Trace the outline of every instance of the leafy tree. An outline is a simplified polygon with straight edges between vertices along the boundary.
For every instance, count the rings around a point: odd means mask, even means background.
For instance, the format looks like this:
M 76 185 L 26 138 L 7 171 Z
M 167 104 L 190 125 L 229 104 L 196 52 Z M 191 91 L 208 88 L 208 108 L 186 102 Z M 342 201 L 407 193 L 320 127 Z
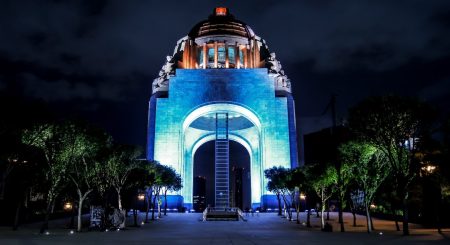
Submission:
M 141 150 L 136 147 L 124 145 L 116 145 L 109 156 L 105 163 L 105 168 L 107 175 L 106 182 L 116 191 L 117 197 L 118 210 L 123 210 L 122 204 L 121 193 L 127 183 L 130 173 L 137 168 L 140 167 L 138 158 L 141 154 Z
M 337 176 L 336 169 L 330 166 L 327 166 L 323 169 L 318 166 L 314 166 L 307 169 L 308 175 L 311 179 L 310 179 L 312 187 L 321 200 L 321 227 L 323 230 L 325 225 L 324 218 L 324 213 L 327 200 L 333 195 L 333 191 L 336 185 L 337 180 Z
M 409 235 L 408 222 L 408 213 L 409 187 L 418 174 L 420 167 L 413 159 L 414 154 L 417 149 L 417 140 L 422 138 L 428 133 L 434 116 L 433 111 L 425 104 L 413 98 L 406 98 L 394 96 L 386 96 L 382 97 L 373 97 L 366 99 L 350 110 L 349 121 L 350 128 L 363 140 L 378 148 L 386 157 L 394 176 L 397 195 L 402 199 L 403 213 L 403 235 Z
M 369 234 L 372 230 L 370 211 L 370 206 L 372 203 L 376 192 L 389 173 L 389 166 L 386 161 L 384 154 L 372 145 L 362 142 L 357 142 L 353 141 L 344 144 L 339 147 L 340 157 L 348 173 L 348 179 L 354 178 L 363 192 L 364 194 L 364 204 L 366 212 L 367 230 Z
M 47 166 L 45 173 L 45 181 L 47 186 L 46 191 L 46 205 L 44 222 L 40 231 L 42 233 L 48 229 L 48 224 L 50 213 L 52 210 L 56 199 L 67 182 L 67 169 L 68 165 L 73 159 L 73 155 L 66 154 L 65 150 L 69 141 L 67 137 L 67 132 L 69 129 L 66 125 L 53 123 L 37 124 L 30 129 L 23 130 L 22 141 L 23 143 L 40 149 L 43 153 L 45 157 Z
M 294 191 L 292 198 L 296 211 L 296 220 L 297 224 L 300 224 L 300 213 L 301 203 L 300 194 L 302 191 L 306 191 L 306 186 L 305 188 L 306 181 L 304 172 L 302 168 L 294 168 L 296 169 L 291 169 L 289 172 L 287 184 L 289 189 Z
M 267 184 L 267 189 L 275 194 L 277 198 L 278 206 L 278 215 L 281 216 L 282 209 L 281 206 L 281 189 L 284 188 L 283 185 L 282 180 L 280 177 L 280 172 L 285 168 L 275 166 L 273 167 L 264 171 L 265 177 L 269 180 Z
M 63 151 L 66 156 L 71 159 L 68 164 L 68 175 L 75 187 L 78 197 L 78 206 L 77 231 L 80 232 L 82 228 L 82 223 L 81 219 L 83 206 L 85 200 L 103 180 L 100 180 L 95 170 L 96 166 L 96 161 L 99 161 L 100 153 L 111 143 L 111 138 L 102 131 L 93 128 L 85 124 L 75 123 L 69 123 L 67 126 L 67 144 Z
M 178 174 L 176 172 L 173 168 L 166 166 L 162 167 L 163 171 L 161 175 L 163 185 L 162 188 L 162 192 L 164 196 L 164 215 L 167 215 L 167 192 L 170 191 L 177 191 L 181 189 L 182 185 L 181 176 Z
M 339 220 L 341 231 L 341 233 L 345 231 L 343 219 L 343 211 L 346 207 L 346 196 L 348 196 L 349 191 L 354 181 L 353 181 L 355 173 L 352 170 L 352 166 L 345 162 L 340 161 L 339 168 L 336 168 L 337 174 L 337 189 L 336 191 L 338 196 L 339 202 Z M 353 225 L 356 226 L 356 224 Z M 355 213 L 354 216 L 355 218 Z
M 147 224 L 148 220 L 148 216 L 150 208 L 150 207 L 154 207 L 153 202 L 153 195 L 154 191 L 153 190 L 159 181 L 159 176 L 157 173 L 158 167 L 160 164 L 156 161 L 152 161 L 148 160 L 144 162 L 143 167 L 142 167 L 145 174 L 144 181 L 146 182 L 144 183 L 146 190 L 146 197 L 147 201 L 145 221 Z
M 292 218 L 292 214 L 291 207 L 292 207 L 295 195 L 295 188 L 294 183 L 291 179 L 290 169 L 287 169 L 281 166 L 277 167 L 273 167 L 270 169 L 265 170 L 265 174 L 268 179 L 269 177 L 269 181 L 266 188 L 271 189 L 277 193 L 277 198 L 279 198 L 279 214 L 281 214 L 281 207 L 280 198 L 283 202 L 285 207 L 285 212 L 287 212 L 287 217 L 291 222 Z

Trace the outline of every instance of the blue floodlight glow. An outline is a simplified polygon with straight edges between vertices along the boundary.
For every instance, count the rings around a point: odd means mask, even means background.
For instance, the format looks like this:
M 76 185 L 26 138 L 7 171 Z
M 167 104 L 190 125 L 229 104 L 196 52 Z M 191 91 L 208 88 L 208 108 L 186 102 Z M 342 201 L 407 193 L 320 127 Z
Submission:
M 235 20 L 225 8 L 220 14 L 212 15 L 192 28 L 188 35 L 178 41 L 172 56 L 167 56 L 165 64 L 152 84 L 153 89 L 149 104 L 147 140 L 147 159 L 157 161 L 174 169 L 181 175 L 183 188 L 176 192 L 169 193 L 167 203 L 169 208 L 181 209 L 187 212 L 193 208 L 193 183 L 194 157 L 198 148 L 207 142 L 215 140 L 216 134 L 216 114 L 227 114 L 225 127 L 221 127 L 221 132 L 225 132 L 229 139 L 243 145 L 249 154 L 250 162 L 251 208 L 277 208 L 277 201 L 275 195 L 266 189 L 267 181 L 264 176 L 264 170 L 276 166 L 291 168 L 297 166 L 297 139 L 294 102 L 291 93 L 291 84 L 275 54 L 270 51 L 265 41 L 254 33 L 248 25 Z M 229 164 L 225 153 L 219 157 L 225 166 Z M 224 176 L 219 183 L 229 184 Z
M 210 118 L 214 121 L 214 113 L 221 112 L 227 112 L 234 116 L 229 119 L 231 125 L 235 121 L 247 126 L 239 129 L 239 125 L 235 125 L 236 130 L 230 130 L 228 138 L 243 145 L 250 155 L 251 189 L 251 201 L 254 208 L 262 205 L 262 196 L 272 194 L 266 190 L 266 181 L 263 171 L 273 166 L 292 168 L 290 147 L 288 113 L 288 97 L 276 97 L 273 79 L 269 75 L 266 68 L 261 69 L 177 69 L 177 74 L 170 78 L 169 94 L 168 98 L 156 98 L 152 101 L 156 104 L 155 121 L 154 125 L 149 125 L 149 128 L 154 127 L 154 137 L 148 139 L 149 147 L 154 152 L 148 152 L 148 158 L 156 160 L 163 164 L 173 167 L 183 178 L 183 188 L 178 192 L 169 194 L 182 196 L 183 203 L 189 210 L 192 206 L 193 182 L 193 160 L 197 149 L 205 143 L 215 139 L 214 128 L 204 128 L 191 126 L 200 118 L 206 122 Z

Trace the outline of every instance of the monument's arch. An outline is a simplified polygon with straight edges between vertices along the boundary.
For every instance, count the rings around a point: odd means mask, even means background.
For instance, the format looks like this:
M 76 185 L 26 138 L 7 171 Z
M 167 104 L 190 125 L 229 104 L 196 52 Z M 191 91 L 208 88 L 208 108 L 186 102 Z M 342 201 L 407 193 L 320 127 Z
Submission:
M 230 115 L 229 122 L 229 139 L 239 143 L 248 151 L 250 158 L 251 188 L 252 190 L 251 203 L 255 205 L 261 203 L 261 191 L 264 187 L 263 178 L 263 170 L 261 153 L 262 149 L 261 138 L 262 133 L 260 121 L 256 114 L 243 106 L 230 103 L 222 103 L 218 102 L 201 106 L 190 112 L 184 121 L 183 126 L 183 147 L 182 151 L 186 153 L 183 159 L 183 168 L 180 172 L 183 177 L 183 189 L 181 193 L 185 202 L 192 203 L 192 187 L 194 155 L 197 149 L 203 144 L 216 138 L 214 121 L 216 113 L 227 113 Z
M 153 92 L 149 105 L 147 158 L 171 166 L 183 177 L 183 190 L 173 194 L 170 205 L 192 207 L 193 167 L 193 157 L 198 147 L 208 141 L 215 140 L 216 192 L 216 204 L 227 205 L 227 185 L 219 180 L 228 178 L 225 174 L 220 175 L 222 166 L 227 166 L 227 146 L 229 139 L 238 142 L 246 148 L 250 156 L 251 187 L 252 191 L 251 198 L 253 207 L 268 207 L 274 205 L 270 202 L 274 195 L 266 191 L 266 182 L 263 171 L 273 166 L 295 167 L 297 163 L 297 149 L 294 102 L 291 93 L 291 85 L 274 54 L 270 53 L 264 40 L 254 34 L 250 27 L 235 18 L 224 8 L 216 8 L 214 12 L 208 19 L 197 24 L 186 37 L 179 40 L 172 56 L 168 56 L 166 63 L 153 83 Z

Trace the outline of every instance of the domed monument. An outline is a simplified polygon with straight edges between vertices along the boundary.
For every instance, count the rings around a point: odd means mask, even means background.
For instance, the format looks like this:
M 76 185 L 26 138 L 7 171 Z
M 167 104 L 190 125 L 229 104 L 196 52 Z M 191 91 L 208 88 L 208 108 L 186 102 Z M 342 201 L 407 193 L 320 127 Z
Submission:
M 227 8 L 217 7 L 208 19 L 200 22 L 191 29 L 188 35 L 178 41 L 172 56 L 168 56 L 164 65 L 152 85 L 152 95 L 149 103 L 147 159 L 158 161 L 162 164 L 173 167 L 183 178 L 183 188 L 178 192 L 172 193 L 168 206 L 193 208 L 193 182 L 194 156 L 199 147 L 210 141 L 215 141 L 214 181 L 209 181 L 208 185 L 215 185 L 214 207 L 230 207 L 230 183 L 229 142 L 233 141 L 243 146 L 250 156 L 251 207 L 272 208 L 277 206 L 274 194 L 266 190 L 267 181 L 264 176 L 264 170 L 276 166 L 292 168 L 297 166 L 298 161 L 294 102 L 291 93 L 291 84 L 274 53 L 270 53 L 268 46 L 263 39 L 256 35 L 248 25 L 234 18 Z

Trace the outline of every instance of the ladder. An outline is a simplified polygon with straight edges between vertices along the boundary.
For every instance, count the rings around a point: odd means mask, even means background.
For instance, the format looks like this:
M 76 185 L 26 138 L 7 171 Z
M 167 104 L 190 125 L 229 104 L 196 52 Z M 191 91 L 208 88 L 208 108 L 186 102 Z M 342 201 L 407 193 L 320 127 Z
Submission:
M 215 152 L 215 208 L 229 208 L 229 149 L 228 126 L 228 113 L 216 113 L 216 129 Z

